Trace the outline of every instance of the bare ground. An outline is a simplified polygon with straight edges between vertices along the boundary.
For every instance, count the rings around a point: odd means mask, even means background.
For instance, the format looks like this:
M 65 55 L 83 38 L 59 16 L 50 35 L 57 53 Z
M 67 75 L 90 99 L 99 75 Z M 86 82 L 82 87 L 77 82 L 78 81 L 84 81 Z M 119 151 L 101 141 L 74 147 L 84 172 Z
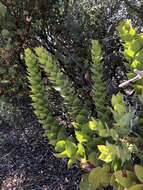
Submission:
M 69 169 L 67 169 L 66 164 L 66 160 L 62 160 L 57 158 L 53 155 L 53 149 L 48 143 L 47 139 L 43 137 L 43 130 L 41 126 L 34 115 L 31 107 L 29 101 L 23 99 L 19 100 L 14 100 L 14 104 L 18 107 L 21 112 L 21 117 L 18 122 L 15 126 L 11 125 L 7 122 L 2 122 L 0 128 L 0 186 L 2 190 L 79 190 L 79 183 L 81 175 L 81 172 L 76 165 Z

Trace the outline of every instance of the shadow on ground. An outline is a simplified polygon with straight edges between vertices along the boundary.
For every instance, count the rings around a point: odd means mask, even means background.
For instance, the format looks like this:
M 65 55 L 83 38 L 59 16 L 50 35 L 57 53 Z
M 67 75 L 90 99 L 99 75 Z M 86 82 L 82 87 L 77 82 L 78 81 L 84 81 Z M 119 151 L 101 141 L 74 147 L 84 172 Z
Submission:
M 0 127 L 0 185 L 2 190 L 78 190 L 81 173 L 77 166 L 73 166 L 71 169 L 67 169 L 66 164 L 66 160 L 62 160 L 57 158 L 53 155 L 53 149 L 48 143 L 47 139 L 43 138 L 43 130 L 34 115 L 31 107 L 29 101 L 23 99 L 21 100 L 15 100 L 13 104 L 17 106 L 21 113 L 17 118 L 18 122 L 14 121 L 17 125 L 13 125 L 3 120 Z

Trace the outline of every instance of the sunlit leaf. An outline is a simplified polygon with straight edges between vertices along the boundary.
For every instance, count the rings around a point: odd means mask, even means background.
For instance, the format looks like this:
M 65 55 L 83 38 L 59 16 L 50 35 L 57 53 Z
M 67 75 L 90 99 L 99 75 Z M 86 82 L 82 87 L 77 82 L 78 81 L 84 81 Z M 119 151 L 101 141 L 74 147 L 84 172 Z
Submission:
M 77 150 L 76 155 L 83 158 L 86 158 L 85 149 L 83 145 L 79 143 L 77 146 Z
M 66 150 L 62 152 L 54 155 L 56 155 L 56 156 L 60 158 L 64 158 L 68 157 L 68 154 Z
M 55 147 L 55 151 L 58 152 L 63 152 L 65 149 L 65 141 L 63 140 L 59 141 L 58 141 Z
M 97 130 L 98 126 L 98 122 L 95 120 L 91 120 L 93 121 L 89 121 L 89 128 L 92 130 Z
M 131 62 L 131 67 L 135 69 L 137 68 L 138 70 L 141 65 L 141 62 L 135 59 L 134 59 L 132 63 Z
M 71 159 L 69 159 L 67 164 L 69 168 L 70 167 L 73 165 L 74 161 Z
M 98 145 L 98 148 L 101 153 L 99 157 L 97 158 L 101 160 L 102 160 L 107 163 L 112 161 L 112 156 L 110 152 L 108 147 L 104 145 Z
M 80 131 L 76 131 L 76 133 L 75 131 L 76 137 L 79 142 L 79 143 L 83 143 L 88 141 L 89 140 L 89 136 Z
M 65 147 L 67 155 L 70 159 L 72 157 L 76 154 L 77 148 L 76 144 L 68 140 L 67 139 Z

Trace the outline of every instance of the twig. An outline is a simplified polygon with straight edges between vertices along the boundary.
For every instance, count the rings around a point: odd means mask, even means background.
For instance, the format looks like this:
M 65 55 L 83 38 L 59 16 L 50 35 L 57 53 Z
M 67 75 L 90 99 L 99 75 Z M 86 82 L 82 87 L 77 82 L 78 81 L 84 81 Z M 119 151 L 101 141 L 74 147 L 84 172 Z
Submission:
M 131 79 L 126 81 L 125 81 L 118 86 L 121 88 L 122 88 L 129 85 L 130 83 L 134 82 L 143 78 L 143 71 L 142 71 L 135 69 L 134 71 L 137 75 Z

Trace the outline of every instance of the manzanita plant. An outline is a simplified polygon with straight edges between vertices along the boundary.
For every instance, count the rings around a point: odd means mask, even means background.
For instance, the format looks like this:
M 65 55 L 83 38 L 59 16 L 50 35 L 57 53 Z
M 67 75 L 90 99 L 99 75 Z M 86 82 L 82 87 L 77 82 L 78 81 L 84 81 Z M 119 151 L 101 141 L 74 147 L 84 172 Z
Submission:
M 137 115 L 134 106 L 126 104 L 121 93 L 112 96 L 111 103 L 111 107 L 108 107 L 106 101 L 106 87 L 104 82 L 102 79 L 102 52 L 101 47 L 98 41 L 93 40 L 91 49 L 92 61 L 91 67 L 92 91 L 93 100 L 95 101 L 97 110 L 97 118 L 91 117 L 91 110 L 81 98 L 77 95 L 77 91 L 71 81 L 58 66 L 58 62 L 42 47 L 35 48 L 33 51 L 29 49 L 25 49 L 25 61 L 27 66 L 28 78 L 30 83 L 32 103 L 35 113 L 45 129 L 45 133 L 49 140 L 49 143 L 55 147 L 55 155 L 64 158 L 68 158 L 68 167 L 75 163 L 80 165 L 84 172 L 81 180 L 80 187 L 81 190 L 92 190 L 101 189 L 108 186 L 112 186 L 116 189 L 121 190 L 127 189 L 132 190 L 143 190 L 143 167 L 140 165 L 133 166 L 132 160 L 133 156 L 137 156 L 139 160 L 143 160 L 143 151 L 141 147 L 143 144 L 142 135 L 134 130 L 135 123 L 140 128 L 140 115 Z M 125 57 L 128 62 L 127 67 L 129 77 L 134 77 L 132 69 L 142 69 L 143 55 L 143 34 L 137 34 L 136 30 L 131 25 L 130 20 L 122 23 L 118 26 L 118 31 L 124 46 L 124 52 Z M 71 122 L 70 127 L 73 129 L 71 133 L 61 124 L 53 113 L 52 105 L 46 93 L 45 87 L 41 77 L 40 66 L 44 70 L 49 81 L 48 90 L 52 88 L 60 94 L 63 99 L 63 103 L 67 111 L 66 115 Z M 135 84 L 136 99 L 135 100 L 142 103 L 143 90 L 142 81 L 138 80 Z

